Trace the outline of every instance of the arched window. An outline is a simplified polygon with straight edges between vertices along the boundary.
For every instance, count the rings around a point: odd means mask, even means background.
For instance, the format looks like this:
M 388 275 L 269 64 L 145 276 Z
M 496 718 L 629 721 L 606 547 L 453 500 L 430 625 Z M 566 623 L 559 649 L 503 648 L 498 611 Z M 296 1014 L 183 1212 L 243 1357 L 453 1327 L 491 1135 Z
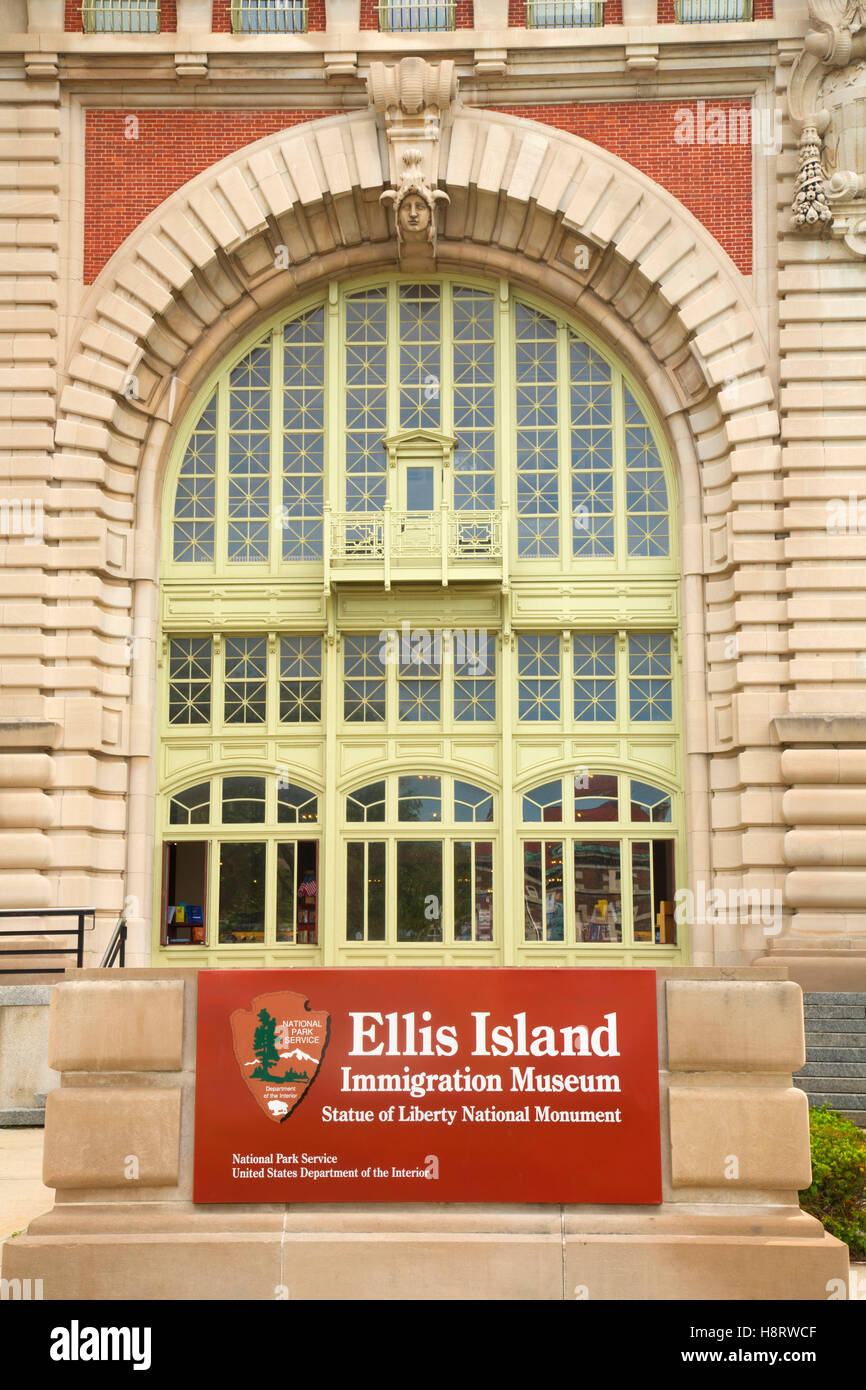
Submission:
M 319 910 L 319 799 L 314 791 L 292 782 L 282 769 L 275 775 L 230 773 L 174 791 L 167 796 L 169 825 L 162 846 L 161 941 L 167 946 L 280 948 L 318 945 Z
M 611 948 L 677 945 L 674 900 L 676 841 L 673 830 L 675 795 L 632 778 L 606 773 L 591 775 L 583 771 L 524 791 L 522 800 L 524 829 L 521 838 L 522 855 L 524 936 L 527 942 L 579 946 L 590 943 Z M 538 829 L 538 822 L 548 823 L 552 829 Z
M 494 866 L 494 796 L 490 791 L 454 776 L 408 772 L 352 789 L 345 797 L 345 856 L 346 868 L 345 931 L 347 943 L 377 942 L 440 945 L 493 942 L 496 929 Z
M 567 963 L 601 956 L 624 963 L 685 959 L 668 910 L 684 863 L 676 483 L 664 432 L 639 381 L 598 335 L 530 293 L 479 277 L 382 273 L 329 286 L 260 324 L 209 376 L 179 429 L 166 473 L 162 514 L 160 604 L 155 959 L 177 963 Z

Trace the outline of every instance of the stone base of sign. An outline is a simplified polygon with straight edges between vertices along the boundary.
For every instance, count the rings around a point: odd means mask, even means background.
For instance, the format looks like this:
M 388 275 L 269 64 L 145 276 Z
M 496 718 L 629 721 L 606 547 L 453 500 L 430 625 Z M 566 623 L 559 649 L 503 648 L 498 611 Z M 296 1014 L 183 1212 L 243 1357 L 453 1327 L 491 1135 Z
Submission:
M 196 971 L 88 971 L 53 989 L 49 1062 L 62 1073 L 62 1089 L 49 1098 L 46 1120 L 46 1172 L 56 1189 L 56 1206 L 3 1248 L 3 1277 L 41 1279 L 45 1299 L 613 1299 L 622 1300 L 846 1298 L 848 1283 L 848 1249 L 800 1210 L 797 1193 L 810 1182 L 807 1102 L 790 1077 L 805 1061 L 802 992 L 779 968 L 657 970 L 663 1201 L 658 1207 L 383 1204 L 195 1205 L 192 1196 Z M 134 1029 L 117 1021 L 136 1017 Z
M 333 1300 L 450 1299 L 591 1300 L 773 1299 L 818 1300 L 843 1296 L 848 1275 L 846 1250 L 806 1214 L 765 1207 L 713 1216 L 703 1204 L 678 1210 L 566 1207 L 360 1206 L 269 1209 L 248 1206 L 210 1211 L 182 1203 L 157 1212 L 124 1202 L 113 1206 L 58 1206 L 3 1249 L 4 1277 L 41 1277 L 45 1299 L 124 1300 Z

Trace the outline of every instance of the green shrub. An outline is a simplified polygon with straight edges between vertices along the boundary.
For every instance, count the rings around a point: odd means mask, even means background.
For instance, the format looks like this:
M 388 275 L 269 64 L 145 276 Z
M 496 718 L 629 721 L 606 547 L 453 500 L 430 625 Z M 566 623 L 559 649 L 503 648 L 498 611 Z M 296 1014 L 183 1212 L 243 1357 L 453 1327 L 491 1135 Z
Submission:
M 800 1194 L 801 1206 L 821 1221 L 828 1232 L 848 1244 L 852 1260 L 866 1260 L 866 1134 L 857 1125 L 826 1106 L 810 1108 L 810 1142 L 813 1180 L 811 1186 Z

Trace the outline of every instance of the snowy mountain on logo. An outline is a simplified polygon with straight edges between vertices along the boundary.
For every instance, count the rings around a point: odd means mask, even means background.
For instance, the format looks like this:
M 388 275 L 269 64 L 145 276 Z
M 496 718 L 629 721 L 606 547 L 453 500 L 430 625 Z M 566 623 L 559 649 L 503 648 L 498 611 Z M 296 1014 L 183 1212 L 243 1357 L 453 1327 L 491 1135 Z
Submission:
M 299 1048 L 295 1048 L 278 1054 L 281 1061 L 290 1058 L 294 1058 L 313 1062 L 317 1062 L 317 1058 Z

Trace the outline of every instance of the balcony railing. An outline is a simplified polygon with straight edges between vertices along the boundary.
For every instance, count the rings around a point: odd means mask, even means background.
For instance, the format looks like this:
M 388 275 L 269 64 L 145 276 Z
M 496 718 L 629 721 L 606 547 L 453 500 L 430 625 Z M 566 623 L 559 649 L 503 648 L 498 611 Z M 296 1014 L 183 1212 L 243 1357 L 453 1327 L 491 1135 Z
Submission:
M 455 23 L 456 0 L 440 0 L 440 3 L 419 4 L 407 3 L 385 3 L 385 0 L 380 0 L 378 8 L 380 32 L 454 30 Z
M 308 12 L 306 0 L 232 0 L 231 12 L 232 32 L 237 33 L 287 33 L 306 32 L 308 25 Z
M 328 581 L 331 574 L 343 579 L 371 580 L 383 570 L 386 587 L 390 582 L 392 570 L 411 572 L 414 577 L 439 577 L 447 584 L 449 573 L 459 574 L 462 568 L 466 577 L 490 577 L 501 569 L 505 552 L 503 536 L 504 518 L 501 511 L 455 512 L 445 508 L 429 513 L 394 511 L 387 507 L 380 513 L 331 513 L 329 525 Z
M 720 23 L 752 20 L 752 0 L 674 0 L 674 14 L 676 23 Z
M 599 26 L 603 24 L 604 0 L 527 0 L 526 21 L 526 28 L 563 28 Z
M 160 33 L 160 0 L 82 0 L 82 25 L 85 33 Z

